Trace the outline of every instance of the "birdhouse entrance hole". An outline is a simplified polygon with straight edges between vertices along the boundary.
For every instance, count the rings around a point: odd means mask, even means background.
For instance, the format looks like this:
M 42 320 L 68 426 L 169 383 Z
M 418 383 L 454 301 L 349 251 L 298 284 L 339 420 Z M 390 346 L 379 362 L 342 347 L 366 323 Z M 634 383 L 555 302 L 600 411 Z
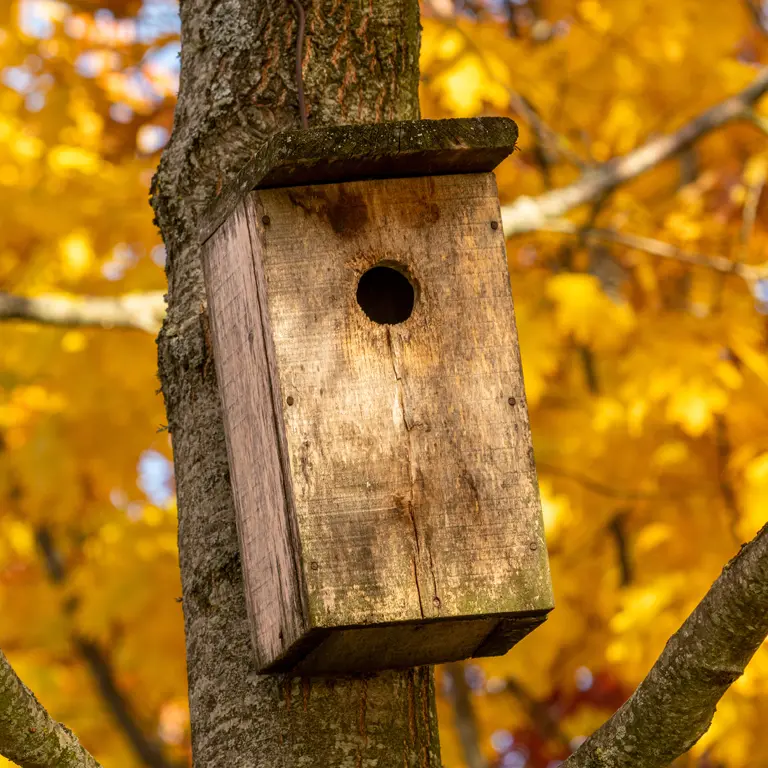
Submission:
M 378 264 L 367 271 L 360 277 L 357 289 L 357 302 L 368 318 L 379 324 L 397 324 L 403 322 L 409 318 L 413 310 L 415 299 L 414 285 L 402 269 L 395 265 Z

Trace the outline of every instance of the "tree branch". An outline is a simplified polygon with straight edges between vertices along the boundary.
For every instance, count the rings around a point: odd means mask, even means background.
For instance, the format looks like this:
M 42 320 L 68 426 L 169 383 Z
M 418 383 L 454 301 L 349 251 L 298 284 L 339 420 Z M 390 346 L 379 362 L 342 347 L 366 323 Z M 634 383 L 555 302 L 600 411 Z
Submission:
M 627 702 L 563 764 L 565 768 L 662 768 L 690 749 L 709 728 L 718 702 L 730 685 L 742 675 L 747 664 L 768 634 L 768 524 L 728 564 L 703 599 L 669 642 L 648 675 Z
M 70 639 L 88 668 L 102 698 L 104 703 L 125 735 L 142 764 L 150 768 L 171 768 L 174 764 L 166 760 L 158 743 L 147 736 L 139 724 L 130 702 L 124 696 L 117 683 L 111 663 L 99 645 L 73 631 Z M 60 553 L 56 548 L 49 530 L 44 527 L 37 530 L 36 539 L 48 576 L 52 583 L 60 585 L 65 581 L 66 573 Z M 71 600 L 64 606 L 68 615 L 74 612 L 76 605 L 75 600 Z
M 768 89 L 768 67 L 765 67 L 747 88 L 706 111 L 672 134 L 654 139 L 626 155 L 614 159 L 586 172 L 572 184 L 535 197 L 522 196 L 509 205 L 502 207 L 502 215 L 506 237 L 542 229 L 549 219 L 561 216 L 574 208 L 592 201 L 601 195 L 634 178 L 678 153 L 708 133 L 736 119 L 751 119 L 751 107 Z
M 425 5 L 443 24 L 459 33 L 464 41 L 467 49 L 475 55 L 483 68 L 487 77 L 503 87 L 507 92 L 511 108 L 516 112 L 528 123 L 540 144 L 544 144 L 567 161 L 583 170 L 589 166 L 577 153 L 571 150 L 566 139 L 548 126 L 535 109 L 522 95 L 499 80 L 491 68 L 484 51 L 467 31 L 461 27 L 454 15 L 444 13 L 432 3 L 426 0 Z
M 761 0 L 745 0 L 745 3 L 749 12 L 753 18 L 755 24 L 761 32 L 768 35 L 768 16 L 764 11 L 761 5 Z
M 537 461 L 536 465 L 539 472 L 561 477 L 574 482 L 586 489 L 596 494 L 625 501 L 640 500 L 647 500 L 656 498 L 658 494 L 647 493 L 611 487 L 601 482 L 579 473 L 561 468 L 543 461 Z
M 553 717 L 545 703 L 535 698 L 519 680 L 510 677 L 505 680 L 507 691 L 516 698 L 524 709 L 529 719 L 539 734 L 548 741 L 557 743 L 570 751 L 570 741 L 561 728 L 559 722 Z
M 768 264 L 750 265 L 719 256 L 712 256 L 684 251 L 669 244 L 652 238 L 606 229 L 590 229 L 585 231 L 577 225 L 569 221 L 558 219 L 541 224 L 539 231 L 567 234 L 590 239 L 619 244 L 663 258 L 677 261 L 691 265 L 705 267 L 724 274 L 735 274 L 751 284 L 758 280 L 768 278 Z
M 626 528 L 627 516 L 627 512 L 624 510 L 617 513 L 611 520 L 608 525 L 608 530 L 612 537 L 615 543 L 620 574 L 620 586 L 624 588 L 629 586 L 633 583 L 634 577 L 634 570 L 629 545 Z
M 100 764 L 89 754 L 74 735 L 63 725 L 52 719 L 45 709 L 13 670 L 4 654 L 0 650 L 0 753 L 23 768 L 101 768 Z
M 449 675 L 452 684 L 450 695 L 454 711 L 454 723 L 458 734 L 467 768 L 488 768 L 488 763 L 481 751 L 480 740 L 475 712 L 471 697 L 471 691 L 465 676 L 465 667 L 463 663 L 458 662 L 446 665 L 445 672 Z
M 165 313 L 165 300 L 162 292 L 135 293 L 117 297 L 71 297 L 60 295 L 44 295 L 32 297 L 25 297 L 0 292 L 0 320 L 17 320 L 35 322 L 48 325 L 76 327 L 126 328 L 142 330 L 154 334 L 159 330 Z

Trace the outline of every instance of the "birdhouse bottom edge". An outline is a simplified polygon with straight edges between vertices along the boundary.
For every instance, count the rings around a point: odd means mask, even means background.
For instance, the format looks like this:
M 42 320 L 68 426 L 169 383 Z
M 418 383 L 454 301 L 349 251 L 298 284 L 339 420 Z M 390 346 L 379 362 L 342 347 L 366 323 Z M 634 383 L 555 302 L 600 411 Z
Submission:
M 426 621 L 311 629 L 300 638 L 277 659 L 259 670 L 264 673 L 288 673 L 298 675 L 335 675 L 347 673 L 361 673 L 451 662 L 471 658 L 503 655 L 546 619 L 549 609 L 516 613 L 466 617 L 438 618 Z

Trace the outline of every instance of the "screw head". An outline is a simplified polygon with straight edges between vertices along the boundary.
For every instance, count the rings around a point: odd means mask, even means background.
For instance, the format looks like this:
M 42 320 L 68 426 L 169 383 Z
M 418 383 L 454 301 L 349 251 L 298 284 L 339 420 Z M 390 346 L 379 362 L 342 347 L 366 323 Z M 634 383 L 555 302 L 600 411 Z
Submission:
M 535 542 L 531 542 L 529 545 L 530 550 L 533 551 L 537 550 L 538 546 L 539 545 Z
M 494 221 L 496 220 L 492 221 L 491 221 L 490 225 L 493 230 L 497 230 L 499 226 L 499 225 L 498 221 Z
M 509 405 L 512 406 L 516 405 L 516 398 L 514 397 L 509 397 L 508 400 Z
M 315 571 L 319 569 L 319 565 L 318 562 L 314 561 L 312 561 L 310 565 L 311 569 L 311 570 Z
M 286 399 L 287 404 L 290 406 L 292 406 L 295 402 L 295 400 L 293 396 L 288 396 Z
M 271 223 L 271 219 L 268 215 L 264 215 L 262 218 L 262 223 L 266 226 L 267 226 Z

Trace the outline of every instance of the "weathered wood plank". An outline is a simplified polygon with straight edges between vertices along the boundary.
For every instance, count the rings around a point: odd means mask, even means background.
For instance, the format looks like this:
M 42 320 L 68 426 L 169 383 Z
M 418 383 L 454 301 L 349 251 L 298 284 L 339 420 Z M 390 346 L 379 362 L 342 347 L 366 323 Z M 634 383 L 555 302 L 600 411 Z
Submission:
M 281 454 L 282 419 L 274 408 L 269 353 L 265 341 L 271 339 L 271 331 L 265 325 L 260 309 L 262 303 L 253 262 L 246 203 L 240 201 L 228 219 L 204 247 L 203 262 L 217 373 L 223 407 L 231 480 L 234 494 L 248 609 L 251 621 L 258 666 L 264 666 L 282 653 L 285 647 L 299 641 L 306 631 L 303 580 L 297 564 L 298 550 L 293 516 L 290 479 L 284 476 Z
M 257 151 L 232 185 L 225 188 L 202 216 L 200 223 L 200 241 L 205 242 L 230 213 L 246 193 L 257 188 L 283 187 L 366 179 L 486 172 L 491 171 L 514 150 L 518 135 L 517 125 L 510 118 L 485 117 L 435 120 L 425 120 L 323 127 L 275 134 Z
M 434 662 L 505 651 L 553 606 L 495 179 L 486 174 L 366 181 L 255 192 L 249 223 L 258 230 L 259 268 L 264 270 L 265 309 L 274 342 L 274 391 L 282 407 L 282 416 L 307 598 L 306 628 L 334 630 L 303 661 L 306 672 Z M 411 318 L 398 325 L 376 325 L 358 307 L 355 293 L 360 276 L 381 261 L 399 265 L 416 286 L 417 298 Z M 281 662 L 295 661 L 302 654 L 285 639 Z M 365 629 L 374 624 L 389 625 L 376 634 Z M 434 619 L 428 632 L 412 628 Z M 459 631 L 451 619 L 470 619 Z

